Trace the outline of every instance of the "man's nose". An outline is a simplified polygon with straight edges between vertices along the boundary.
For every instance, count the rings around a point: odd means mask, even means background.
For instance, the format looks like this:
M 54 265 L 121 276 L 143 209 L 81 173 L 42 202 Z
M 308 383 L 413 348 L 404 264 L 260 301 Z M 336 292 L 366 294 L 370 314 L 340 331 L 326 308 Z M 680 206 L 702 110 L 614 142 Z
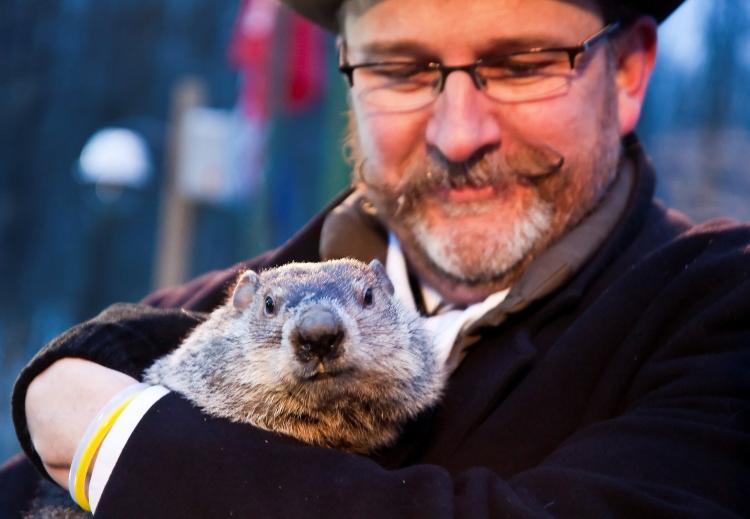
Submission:
M 436 100 L 432 108 L 433 112 L 426 128 L 426 138 L 428 144 L 438 149 L 447 160 L 458 163 L 467 161 L 483 149 L 495 147 L 500 144 L 501 133 L 497 117 L 493 114 L 492 103 L 482 92 L 478 90 L 469 74 L 459 71 L 451 74 L 446 78 L 444 88 Z

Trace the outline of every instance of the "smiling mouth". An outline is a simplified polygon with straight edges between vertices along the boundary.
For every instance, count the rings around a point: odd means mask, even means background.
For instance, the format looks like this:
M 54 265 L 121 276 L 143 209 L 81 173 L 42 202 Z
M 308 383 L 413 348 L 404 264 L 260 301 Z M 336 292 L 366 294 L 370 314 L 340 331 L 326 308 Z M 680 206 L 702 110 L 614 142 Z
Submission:
M 482 187 L 471 187 L 451 188 L 443 190 L 441 193 L 445 200 L 451 203 L 468 203 L 485 201 L 495 197 L 497 194 L 497 189 L 493 186 L 484 186 Z

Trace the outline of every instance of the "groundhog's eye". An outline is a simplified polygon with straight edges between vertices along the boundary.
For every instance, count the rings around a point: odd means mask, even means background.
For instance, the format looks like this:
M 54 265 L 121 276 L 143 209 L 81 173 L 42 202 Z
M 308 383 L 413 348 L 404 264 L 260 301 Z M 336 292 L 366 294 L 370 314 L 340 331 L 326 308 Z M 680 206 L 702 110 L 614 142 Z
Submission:
M 271 315 L 274 313 L 275 309 L 275 304 L 273 298 L 270 296 L 266 296 L 265 301 L 265 311 L 267 315 Z
M 369 287 L 364 291 L 363 298 L 363 304 L 366 308 L 367 307 L 371 306 L 373 302 L 373 291 L 371 287 Z

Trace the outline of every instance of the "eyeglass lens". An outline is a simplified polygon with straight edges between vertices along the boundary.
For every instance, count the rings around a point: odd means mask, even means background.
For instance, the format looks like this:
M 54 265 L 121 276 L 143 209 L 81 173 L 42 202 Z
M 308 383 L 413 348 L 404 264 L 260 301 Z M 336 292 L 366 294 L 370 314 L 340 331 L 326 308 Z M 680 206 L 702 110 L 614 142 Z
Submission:
M 568 88 L 572 75 L 569 54 L 563 50 L 533 53 L 520 53 L 494 62 L 475 65 L 475 73 L 486 95 L 498 101 L 507 102 L 529 101 L 564 92 Z M 420 108 L 432 102 L 439 95 L 448 74 L 461 71 L 452 70 L 447 73 L 439 67 L 428 67 L 423 64 L 411 63 L 391 63 L 358 68 L 353 71 L 353 90 L 362 102 L 374 108 L 397 111 L 405 111 Z

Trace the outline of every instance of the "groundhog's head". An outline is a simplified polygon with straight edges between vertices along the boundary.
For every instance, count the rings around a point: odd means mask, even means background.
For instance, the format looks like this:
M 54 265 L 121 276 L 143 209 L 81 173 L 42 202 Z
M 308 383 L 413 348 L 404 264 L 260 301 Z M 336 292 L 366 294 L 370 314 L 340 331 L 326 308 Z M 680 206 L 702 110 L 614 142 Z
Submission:
M 232 305 L 244 316 L 257 319 L 271 328 L 280 328 L 286 333 L 283 337 L 303 368 L 300 374 L 305 377 L 329 376 L 335 374 L 328 371 L 346 351 L 346 339 L 359 328 L 359 320 L 377 320 L 377 315 L 393 311 L 391 298 L 394 290 L 382 264 L 374 259 L 368 266 L 354 261 L 341 260 L 319 264 L 291 264 L 259 275 L 252 271 L 246 271 L 240 276 L 232 296 Z M 383 323 L 391 330 L 393 326 Z
M 306 442 L 357 452 L 369 452 L 394 440 L 405 421 L 438 401 L 445 378 L 417 314 L 398 302 L 382 264 L 374 260 L 369 265 L 353 260 L 338 260 L 322 263 L 295 263 L 258 273 L 248 271 L 241 274 L 227 302 L 215 310 L 176 350 L 154 363 L 143 376 L 151 383 L 160 383 L 183 394 L 208 413 L 289 435 Z
M 369 265 L 353 260 L 338 260 L 322 263 L 294 263 L 260 273 L 248 271 L 241 274 L 227 306 L 233 317 L 234 339 L 245 341 L 242 367 L 244 383 L 265 394 L 258 414 L 268 416 L 269 423 L 259 423 L 270 428 L 278 428 L 279 414 L 287 415 L 291 422 L 318 424 L 343 413 L 345 420 L 350 420 L 349 428 L 372 429 L 372 423 L 365 427 L 361 421 L 383 420 L 392 424 L 404 421 L 435 401 L 439 397 L 441 376 L 418 315 L 398 302 L 393 295 L 393 287 L 381 263 L 374 259 Z
M 248 271 L 241 274 L 230 299 L 238 320 L 247 325 L 248 347 L 259 351 L 251 353 L 254 359 L 262 358 L 269 363 L 265 367 L 276 384 L 280 375 L 295 384 L 343 378 L 357 371 L 358 380 L 364 373 L 409 369 L 414 362 L 409 352 L 415 331 L 411 325 L 419 317 L 401 306 L 393 297 L 393 287 L 381 263 L 374 259 L 369 265 L 353 260 L 338 260 L 322 263 L 294 263 L 260 273 Z M 397 368 L 391 364 L 407 364 Z M 404 358 L 398 358 L 399 353 L 405 353 Z

